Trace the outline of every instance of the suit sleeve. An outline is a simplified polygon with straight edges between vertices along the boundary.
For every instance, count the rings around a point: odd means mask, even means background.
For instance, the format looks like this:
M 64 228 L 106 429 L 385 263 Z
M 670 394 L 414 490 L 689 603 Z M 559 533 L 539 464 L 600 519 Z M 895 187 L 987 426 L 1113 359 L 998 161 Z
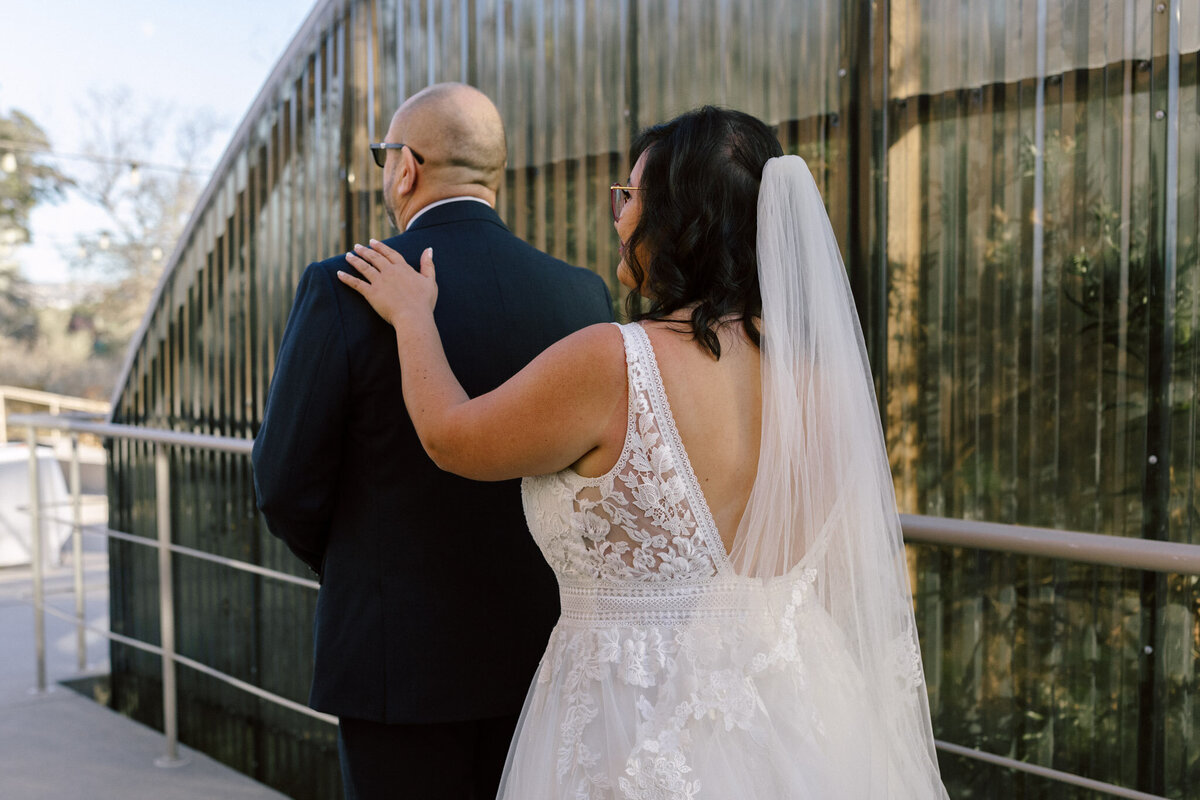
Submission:
M 263 421 L 254 443 L 252 458 L 257 503 L 271 532 L 282 540 L 301 559 L 320 575 L 336 495 L 349 373 L 346 340 L 332 278 L 316 265 L 310 265 L 302 276 L 284 334 L 270 386 Z

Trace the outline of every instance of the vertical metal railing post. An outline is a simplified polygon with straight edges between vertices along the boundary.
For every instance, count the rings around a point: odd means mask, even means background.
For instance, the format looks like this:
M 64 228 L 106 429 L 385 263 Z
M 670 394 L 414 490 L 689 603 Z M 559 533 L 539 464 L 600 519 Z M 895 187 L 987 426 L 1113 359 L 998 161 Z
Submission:
M 82 499 L 80 461 L 79 433 L 71 433 L 70 489 L 72 498 L 73 522 L 73 561 L 76 625 L 77 668 L 81 672 L 87 669 L 86 620 L 86 609 L 84 589 L 83 553 L 82 538 L 83 529 L 82 518 Z
M 184 761 L 178 755 L 178 740 L 173 585 L 171 549 L 171 507 L 169 463 L 166 445 L 158 444 L 155 448 L 155 464 L 160 604 L 160 633 L 162 653 L 163 721 L 167 746 L 166 755 L 154 761 L 157 766 L 168 767 L 181 765 Z
M 32 426 L 26 426 L 26 437 L 29 454 L 29 510 L 33 589 L 33 602 L 36 664 L 36 693 L 45 693 L 47 688 L 46 667 L 43 571 L 39 470 L 37 450 L 36 429 Z

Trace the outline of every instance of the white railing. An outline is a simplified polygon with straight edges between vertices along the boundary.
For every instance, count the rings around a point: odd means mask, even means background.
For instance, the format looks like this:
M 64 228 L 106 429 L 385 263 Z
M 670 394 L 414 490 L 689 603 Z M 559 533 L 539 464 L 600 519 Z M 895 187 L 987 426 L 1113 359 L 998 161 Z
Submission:
M 46 690 L 44 615 L 45 611 L 77 624 L 82 669 L 85 629 L 110 639 L 162 657 L 164 726 L 168 752 L 155 763 L 166 766 L 179 764 L 175 668 L 180 663 L 263 699 L 335 725 L 337 719 L 243 681 L 175 652 L 174 613 L 171 560 L 174 555 L 205 560 L 277 580 L 318 590 L 317 582 L 171 543 L 170 478 L 166 447 L 174 446 L 250 455 L 253 440 L 194 434 L 42 415 L 13 415 L 11 422 L 25 426 L 30 444 L 30 510 L 32 521 L 34 605 L 38 692 Z M 76 446 L 79 434 L 146 442 L 156 445 L 155 459 L 157 524 L 157 539 L 107 529 L 87 532 L 157 548 L 159 556 L 160 646 L 85 625 L 82 602 L 81 516 L 77 457 L 72 460 L 71 473 L 75 558 L 76 618 L 46 607 L 42 588 L 41 521 L 35 448 L 37 428 L 67 432 Z M 906 542 L 981 549 L 1174 574 L 1200 575 L 1200 545 L 1150 541 L 1086 533 L 914 515 L 900 515 Z M 936 747 L 944 752 L 1132 800 L 1167 800 L 1158 796 L 938 740 Z
M 233 559 L 227 558 L 172 543 L 170 469 L 166 448 L 173 446 L 249 455 L 253 444 L 251 440 L 192 434 L 42 415 L 12 415 L 9 423 L 24 426 L 30 447 L 29 469 L 33 594 L 36 664 L 36 692 L 47 691 L 44 614 L 49 613 L 76 624 L 80 664 L 84 663 L 84 636 L 88 631 L 162 658 L 163 719 L 167 753 L 154 762 L 161 766 L 176 766 L 184 761 L 179 756 L 176 665 L 184 665 L 265 700 L 334 725 L 338 719 L 241 680 L 176 652 L 172 557 L 179 556 L 201 559 L 273 579 L 317 590 L 318 582 Z M 81 537 L 86 532 L 158 549 L 160 646 L 87 625 L 83 612 Z M 77 438 L 83 434 L 155 444 L 156 539 L 108 529 L 85 531 L 81 521 Z M 38 428 L 66 432 L 72 439 L 71 480 L 76 607 L 75 618 L 45 605 L 43 584 L 42 521 L 36 447 Z
M 0 385 L 0 444 L 7 443 L 9 431 L 7 427 L 8 407 L 9 401 L 37 407 L 45 407 L 51 416 L 56 416 L 63 412 L 78 412 L 107 416 L 110 409 L 109 402 L 92 400 L 19 387 L 4 385 Z

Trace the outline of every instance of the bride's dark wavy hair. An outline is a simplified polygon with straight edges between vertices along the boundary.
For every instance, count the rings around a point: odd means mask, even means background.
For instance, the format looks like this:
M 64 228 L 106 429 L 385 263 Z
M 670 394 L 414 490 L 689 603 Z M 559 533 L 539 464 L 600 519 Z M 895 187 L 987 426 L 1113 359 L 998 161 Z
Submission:
M 753 344 L 759 345 L 759 332 L 753 320 L 762 314 L 756 260 L 757 202 L 763 169 L 767 160 L 784 153 L 772 129 L 752 115 L 706 105 L 643 131 L 631 145 L 630 164 L 646 153 L 640 184 L 641 217 L 625 247 L 625 262 L 638 286 L 651 298 L 648 309 L 638 312 L 636 295 L 630 294 L 627 308 L 632 319 L 661 320 L 694 303 L 688 323 L 694 338 L 720 359 L 721 349 L 716 328 L 728 316 L 740 321 Z M 640 250 L 649 256 L 649 264 L 641 264 L 635 254 Z

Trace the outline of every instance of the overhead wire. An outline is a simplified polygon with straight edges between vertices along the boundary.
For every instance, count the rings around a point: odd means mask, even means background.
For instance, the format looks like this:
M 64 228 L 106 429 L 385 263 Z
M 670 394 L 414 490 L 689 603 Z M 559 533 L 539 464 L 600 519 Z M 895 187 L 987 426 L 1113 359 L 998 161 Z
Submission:
M 7 139 L 0 139 L 0 149 L 36 153 L 52 158 L 84 161 L 93 163 L 128 167 L 132 170 L 148 169 L 203 176 L 211 174 L 211 169 L 200 169 L 143 160 L 138 158 L 123 158 L 82 153 L 76 153 L 57 151 L 42 143 Z

